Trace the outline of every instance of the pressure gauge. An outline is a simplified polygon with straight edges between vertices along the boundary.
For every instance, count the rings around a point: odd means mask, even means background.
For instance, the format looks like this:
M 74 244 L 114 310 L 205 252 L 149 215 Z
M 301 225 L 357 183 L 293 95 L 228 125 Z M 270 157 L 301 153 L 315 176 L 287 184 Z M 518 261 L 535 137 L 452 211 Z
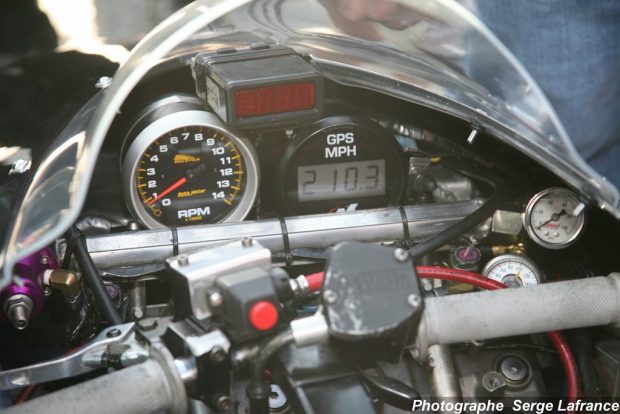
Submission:
M 575 242 L 584 229 L 585 221 L 585 205 L 572 190 L 555 187 L 546 189 L 534 195 L 527 205 L 524 218 L 525 227 L 530 238 L 541 246 L 552 249 L 560 249 L 568 246 Z
M 530 259 L 526 257 L 510 254 L 504 254 L 496 257 L 488 262 L 483 269 L 482 274 L 487 277 L 510 287 L 530 286 L 539 284 L 541 280 L 541 272 L 536 264 Z

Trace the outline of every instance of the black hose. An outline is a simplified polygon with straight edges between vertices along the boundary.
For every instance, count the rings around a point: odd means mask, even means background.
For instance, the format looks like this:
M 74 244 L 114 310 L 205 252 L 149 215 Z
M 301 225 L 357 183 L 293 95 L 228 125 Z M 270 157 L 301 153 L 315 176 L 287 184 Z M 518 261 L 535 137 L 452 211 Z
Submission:
M 69 230 L 69 239 L 73 247 L 73 251 L 82 272 L 82 276 L 92 292 L 100 310 L 107 320 L 114 325 L 122 324 L 123 322 L 117 311 L 97 270 L 91 258 L 83 235 L 80 230 L 74 227 Z
M 421 242 L 408 251 L 414 260 L 426 255 L 449 243 L 451 241 L 456 239 L 471 229 L 478 225 L 494 213 L 502 199 L 497 191 L 481 206 L 474 212 L 459 222 L 439 233 Z
M 591 329 L 580 329 L 573 332 L 571 343 L 579 371 L 580 375 L 582 392 L 583 397 L 593 401 L 599 401 L 601 397 L 600 394 L 597 376 L 593 364 L 594 357 L 593 355 L 594 349 Z
M 273 355 L 285 346 L 294 342 L 294 338 L 291 330 L 288 329 L 255 348 L 253 353 L 252 364 L 252 377 L 246 389 L 247 395 L 250 401 L 250 414 L 269 414 L 268 400 L 270 393 L 270 389 L 265 382 L 264 377 L 264 371 L 267 363 Z
M 441 232 L 419 243 L 408 251 L 414 260 L 426 255 L 456 239 L 482 222 L 492 215 L 501 204 L 506 196 L 503 183 L 486 177 L 492 177 L 492 175 L 484 176 L 478 175 L 462 169 L 451 167 L 464 175 L 480 180 L 493 188 L 493 193 L 487 201 L 475 211 L 464 219 Z

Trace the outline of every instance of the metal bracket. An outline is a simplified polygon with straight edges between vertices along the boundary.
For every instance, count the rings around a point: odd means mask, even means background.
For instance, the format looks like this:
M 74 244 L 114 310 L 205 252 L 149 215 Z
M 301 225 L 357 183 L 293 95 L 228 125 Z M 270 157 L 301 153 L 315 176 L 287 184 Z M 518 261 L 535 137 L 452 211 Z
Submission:
M 0 390 L 6 390 L 18 388 L 35 384 L 47 382 L 79 375 L 101 368 L 84 362 L 92 355 L 105 351 L 109 345 L 121 343 L 129 339 L 134 329 L 134 323 L 113 326 L 105 329 L 90 343 L 76 351 L 68 355 L 52 360 L 20 368 L 4 371 L 0 371 Z

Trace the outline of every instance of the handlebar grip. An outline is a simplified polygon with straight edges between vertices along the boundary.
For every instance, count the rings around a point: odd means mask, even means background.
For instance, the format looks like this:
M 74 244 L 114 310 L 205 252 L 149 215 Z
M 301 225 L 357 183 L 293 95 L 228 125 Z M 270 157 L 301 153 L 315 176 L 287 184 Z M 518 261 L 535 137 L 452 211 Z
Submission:
M 146 362 L 95 378 L 10 408 L 2 413 L 9 414 L 46 413 L 81 414 L 85 413 L 94 414 L 130 414 L 164 412 L 171 412 L 174 408 L 174 402 L 179 397 L 176 390 L 162 364 L 158 360 L 150 359 Z
M 425 354 L 429 346 L 439 344 L 452 344 L 474 340 L 481 340 L 530 334 L 559 330 L 614 324 L 620 326 L 620 274 L 616 273 L 609 276 L 549 283 L 535 286 L 497 290 L 429 298 L 425 302 L 425 309 L 419 326 L 416 345 L 421 354 Z

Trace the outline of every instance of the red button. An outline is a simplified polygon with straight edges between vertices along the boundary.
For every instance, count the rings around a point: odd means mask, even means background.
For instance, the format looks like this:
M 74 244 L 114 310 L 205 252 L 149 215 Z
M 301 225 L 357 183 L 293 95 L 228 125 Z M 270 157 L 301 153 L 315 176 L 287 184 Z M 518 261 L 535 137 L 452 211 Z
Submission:
M 265 331 L 274 327 L 278 321 L 278 312 L 275 306 L 271 302 L 265 301 L 260 301 L 251 306 L 249 313 L 249 317 L 250 323 L 258 330 Z

